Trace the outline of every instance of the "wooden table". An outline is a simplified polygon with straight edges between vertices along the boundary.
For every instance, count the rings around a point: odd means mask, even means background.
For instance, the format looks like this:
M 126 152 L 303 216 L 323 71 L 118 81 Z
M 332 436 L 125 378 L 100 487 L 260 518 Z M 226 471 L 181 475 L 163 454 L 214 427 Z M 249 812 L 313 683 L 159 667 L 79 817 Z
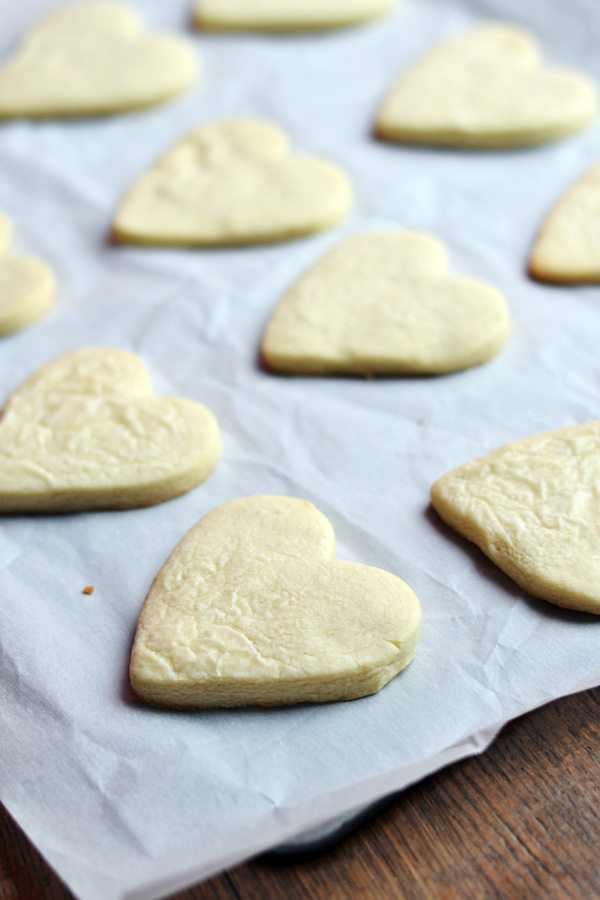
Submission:
M 302 864 L 275 865 L 258 859 L 175 896 L 178 900 L 424 900 L 592 900 L 600 896 L 600 688 L 553 703 L 507 726 L 485 755 L 454 765 L 404 793 L 383 812 L 327 855 Z M 0 900 L 67 900 L 71 897 L 9 817 L 3 812 L 0 817 L 2 844 L 0 864 Z

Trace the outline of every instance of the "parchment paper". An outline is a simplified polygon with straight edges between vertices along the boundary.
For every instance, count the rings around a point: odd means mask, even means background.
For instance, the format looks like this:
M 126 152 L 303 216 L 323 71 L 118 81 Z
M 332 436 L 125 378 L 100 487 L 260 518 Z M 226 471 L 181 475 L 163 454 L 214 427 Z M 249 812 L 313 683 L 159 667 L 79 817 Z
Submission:
M 530 599 L 471 546 L 447 530 L 427 507 L 430 484 L 447 470 L 513 439 L 598 417 L 600 289 L 545 288 L 525 277 L 526 256 L 544 215 L 567 186 L 600 157 L 600 127 L 541 149 L 500 153 L 439 152 L 383 145 L 370 136 L 379 102 L 398 72 L 438 39 L 488 19 L 511 21 L 533 29 L 553 64 L 575 65 L 600 81 L 600 6 L 590 0 L 406 0 L 392 15 L 361 28 L 299 37 L 187 35 L 203 61 L 198 86 L 178 102 L 140 114 L 74 122 L 8 123 L 0 125 L 0 205 L 14 221 L 18 251 L 43 257 L 56 271 L 60 291 L 56 309 L 45 321 L 0 343 L 0 387 L 3 399 L 31 373 L 59 354 L 85 346 L 117 346 L 138 352 L 152 372 L 157 392 L 194 398 L 208 405 L 221 424 L 225 458 L 206 484 L 179 499 L 148 510 L 5 519 L 0 526 L 1 800 L 80 900 L 151 900 L 197 881 L 352 808 L 402 788 L 446 764 L 485 748 L 505 722 L 554 698 L 599 684 L 598 621 Z M 338 557 L 384 568 L 406 580 L 422 600 L 424 622 L 418 654 L 411 666 L 378 695 L 353 703 L 288 709 L 180 713 L 154 710 L 131 701 L 126 669 L 136 620 L 150 582 L 175 545 L 201 516 L 226 500 L 258 493 L 280 493 L 309 499 L 332 520 L 338 539 Z M 452 376 L 428 379 L 312 379 L 275 377 L 259 370 L 256 352 L 265 323 L 283 290 L 330 246 L 353 234 L 391 227 L 431 231 L 449 244 L 453 272 L 486 280 L 506 293 L 513 321 L 513 337 L 503 353 L 488 365 Z M 341 163 L 355 184 L 356 204 L 344 226 L 316 238 L 279 246 L 208 252 L 113 248 L 106 240 L 112 215 L 126 187 L 180 136 L 203 122 L 240 114 L 266 117 L 287 129 L 296 149 Z M 52 3 L 3 1 L 1 53 L 7 52 L 23 28 Z M 188 28 L 188 0 L 137 0 L 151 27 Z

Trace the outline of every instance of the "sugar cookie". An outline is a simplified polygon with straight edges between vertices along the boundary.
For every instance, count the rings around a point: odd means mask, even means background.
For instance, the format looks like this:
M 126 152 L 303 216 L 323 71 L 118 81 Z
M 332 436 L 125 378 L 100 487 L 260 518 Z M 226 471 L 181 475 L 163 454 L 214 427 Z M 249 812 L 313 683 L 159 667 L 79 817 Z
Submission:
M 484 283 L 448 275 L 447 250 L 437 239 L 424 234 L 391 232 L 359 236 L 346 241 L 327 254 L 295 284 L 281 300 L 268 325 L 262 343 L 263 358 L 268 368 L 279 372 L 316 375 L 338 373 L 401 375 L 441 374 L 483 363 L 499 352 L 508 338 L 510 327 L 506 304 L 501 294 Z
M 210 512 L 183 539 L 159 573 L 144 604 L 137 628 L 130 668 L 131 683 L 136 697 L 155 705 L 186 708 L 284 705 L 354 699 L 376 692 L 409 663 L 415 653 L 420 627 L 420 605 L 412 590 L 397 577 L 379 569 L 334 560 L 334 535 L 329 521 L 308 502 L 283 497 L 259 496 L 232 501 Z
M 278 129 L 260 121 L 231 120 L 202 127 L 177 144 L 152 170 L 140 178 L 127 195 L 118 212 L 114 226 L 114 237 L 118 242 L 148 245 L 205 246 L 252 244 L 286 240 L 320 231 L 336 224 L 347 214 L 351 200 L 351 190 L 345 175 L 333 165 L 314 158 L 290 156 L 285 135 Z
M 376 132 L 382 139 L 400 142 L 485 149 L 518 147 L 537 144 L 564 137 L 585 127 L 595 117 L 597 105 L 595 88 L 585 77 L 567 70 L 546 68 L 542 65 L 537 44 L 529 34 L 511 26 L 490 25 L 442 42 L 401 77 L 385 101 L 377 119 Z
M 10 251 L 11 241 L 11 230 L 9 220 L 0 212 L 0 336 L 19 330 L 43 317 L 52 307 L 55 297 L 55 285 L 52 273 L 46 265 L 38 260 L 13 256 Z
M 535 243 L 530 260 L 530 274 L 540 281 L 567 284 L 600 283 L 600 165 L 597 165 L 567 192 L 548 217 Z
M 64 117 L 115 113 L 159 104 L 185 91 L 193 82 L 196 70 L 195 55 L 186 42 L 180 38 L 145 34 L 135 9 L 124 4 L 92 1 L 64 7 L 48 17 L 29 32 L 16 52 L 0 69 L 0 118 L 25 117 Z
M 191 490 L 210 475 L 220 456 L 220 437 L 214 417 L 206 408 L 189 400 L 154 397 L 147 369 L 137 356 L 121 350 L 100 348 L 76 351 L 53 361 L 28 380 L 6 403 L 0 423 L 0 513 L 29 513 L 141 507 L 159 503 Z
M 195 22 L 200 29 L 212 30 L 298 31 L 327 29 L 356 24 L 381 15 L 391 8 L 395 0 L 197 0 L 195 10 Z
M 600 508 L 598 502 L 598 486 L 600 482 L 600 422 L 594 421 L 513 442 L 440 478 L 432 487 L 432 504 L 444 521 L 464 537 L 473 542 L 501 569 L 529 594 L 563 607 L 600 614 Z

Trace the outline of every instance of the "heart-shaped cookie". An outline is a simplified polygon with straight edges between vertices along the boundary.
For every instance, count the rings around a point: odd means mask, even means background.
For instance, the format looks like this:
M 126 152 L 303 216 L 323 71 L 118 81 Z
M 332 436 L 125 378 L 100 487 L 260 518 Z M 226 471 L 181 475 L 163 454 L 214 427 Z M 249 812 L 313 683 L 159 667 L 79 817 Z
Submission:
M 395 0 L 197 0 L 195 11 L 195 22 L 200 29 L 212 30 L 298 31 L 326 29 L 352 25 L 379 16 L 390 9 Z
M 156 578 L 140 614 L 130 666 L 131 683 L 136 697 L 152 704 L 180 708 L 200 708 L 257 705 L 266 706 L 354 699 L 377 691 L 407 665 L 415 653 L 420 627 L 420 605 L 414 593 L 399 578 L 376 568 L 334 560 L 334 535 L 329 521 L 308 502 L 283 497 L 261 496 L 235 500 L 210 512 L 182 540 Z
M 510 328 L 506 304 L 502 295 L 492 288 L 479 282 L 448 276 L 446 249 L 438 240 L 425 234 L 392 232 L 360 236 L 346 241 L 330 252 L 300 279 L 281 300 L 268 325 L 262 343 L 263 358 L 268 368 L 278 372 L 315 375 L 339 373 L 402 375 L 424 375 L 441 374 L 483 363 L 498 353 L 507 340 Z
M 55 296 L 55 286 L 52 272 L 44 263 L 33 259 L 16 257 L 10 254 L 11 238 L 11 230 L 9 220 L 0 212 L 0 336 L 14 332 L 36 321 L 45 315 L 53 305 Z
M 567 284 L 600 283 L 600 165 L 597 165 L 567 192 L 547 218 L 534 246 L 530 259 L 530 274 L 540 281 Z
M 113 113 L 155 105 L 182 93 L 193 83 L 196 69 L 194 53 L 180 38 L 144 34 L 137 13 L 131 8 L 122 4 L 93 1 L 65 7 L 44 20 L 30 31 L 15 54 L 0 70 L 0 118 L 81 116 Z
M 205 246 L 252 244 L 286 240 L 319 231 L 337 224 L 347 213 L 351 202 L 351 190 L 345 175 L 333 165 L 317 159 L 290 156 L 285 135 L 276 128 L 259 121 L 232 120 L 201 127 L 176 145 L 159 164 L 133 186 L 118 212 L 114 226 L 114 239 L 120 242 L 147 245 Z
M 595 89 L 587 79 L 570 71 L 542 67 L 537 45 L 527 33 L 513 27 L 494 25 L 479 28 L 467 34 L 443 42 L 402 76 L 385 101 L 377 119 L 376 132 L 382 139 L 400 142 L 484 149 L 527 146 L 557 139 L 582 129 L 594 118 L 597 105 Z
M 121 509 L 153 505 L 188 492 L 209 476 L 220 456 L 220 440 L 217 424 L 207 408 L 186 399 L 154 397 L 147 369 L 137 356 L 121 350 L 96 348 L 77 351 L 53 361 L 28 380 L 7 402 L 0 421 L 0 513 L 54 512 L 99 509 Z
M 563 607 L 600 614 L 600 506 L 597 498 L 600 481 L 600 422 L 594 421 L 513 442 L 442 477 L 432 486 L 432 505 L 447 524 L 479 547 L 501 569 L 531 595 Z

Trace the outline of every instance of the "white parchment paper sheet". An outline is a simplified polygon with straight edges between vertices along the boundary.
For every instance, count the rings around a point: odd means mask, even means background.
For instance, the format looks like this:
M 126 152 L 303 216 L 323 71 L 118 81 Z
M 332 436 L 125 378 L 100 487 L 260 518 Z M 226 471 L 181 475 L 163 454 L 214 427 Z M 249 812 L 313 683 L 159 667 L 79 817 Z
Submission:
M 524 274 L 529 247 L 545 214 L 561 192 L 600 156 L 600 126 L 559 144 L 513 153 L 440 152 L 383 145 L 370 137 L 378 103 L 399 71 L 438 39 L 489 19 L 514 21 L 534 30 L 553 64 L 576 65 L 600 82 L 600 5 L 589 0 L 406 0 L 395 13 L 368 26 L 322 35 L 290 37 L 188 35 L 203 62 L 198 87 L 175 103 L 140 114 L 74 122 L 5 123 L 0 126 L 0 204 L 14 220 L 18 250 L 45 258 L 56 271 L 60 291 L 56 309 L 44 322 L 0 343 L 0 390 L 3 397 L 47 361 L 73 349 L 97 344 L 137 351 L 151 370 L 158 392 L 194 398 L 208 405 L 218 418 L 224 438 L 224 460 L 205 485 L 177 500 L 149 510 L 5 519 L 0 525 L 0 704 L 0 798 L 80 900 L 151 900 L 216 872 L 342 812 L 405 786 L 452 761 L 484 748 L 504 722 L 555 697 L 599 684 L 598 621 L 531 600 L 469 544 L 450 533 L 427 508 L 430 484 L 445 471 L 512 439 L 598 417 L 600 288 L 552 289 L 533 283 Z M 176 543 L 203 514 L 227 500 L 256 493 L 283 493 L 312 500 L 332 521 L 338 538 L 338 557 L 388 569 L 407 581 L 421 598 L 424 621 L 419 653 L 409 668 L 377 696 L 347 704 L 288 709 L 175 713 L 132 704 L 126 673 L 136 618 L 152 579 Z M 263 327 L 283 290 L 330 246 L 351 234 L 389 228 L 414 228 L 438 234 L 450 246 L 453 272 L 489 281 L 506 293 L 515 326 L 511 341 L 498 359 L 481 368 L 438 379 L 279 379 L 260 370 L 256 354 Z M 112 248 L 106 240 L 113 212 L 128 184 L 181 135 L 201 123 L 240 114 L 266 117 L 287 129 L 296 148 L 341 163 L 355 183 L 356 200 L 352 216 L 336 231 L 289 245 L 209 252 Z M 51 3 L 3 1 L 1 52 L 7 53 L 23 27 Z M 136 0 L 151 26 L 187 29 L 188 0 Z

